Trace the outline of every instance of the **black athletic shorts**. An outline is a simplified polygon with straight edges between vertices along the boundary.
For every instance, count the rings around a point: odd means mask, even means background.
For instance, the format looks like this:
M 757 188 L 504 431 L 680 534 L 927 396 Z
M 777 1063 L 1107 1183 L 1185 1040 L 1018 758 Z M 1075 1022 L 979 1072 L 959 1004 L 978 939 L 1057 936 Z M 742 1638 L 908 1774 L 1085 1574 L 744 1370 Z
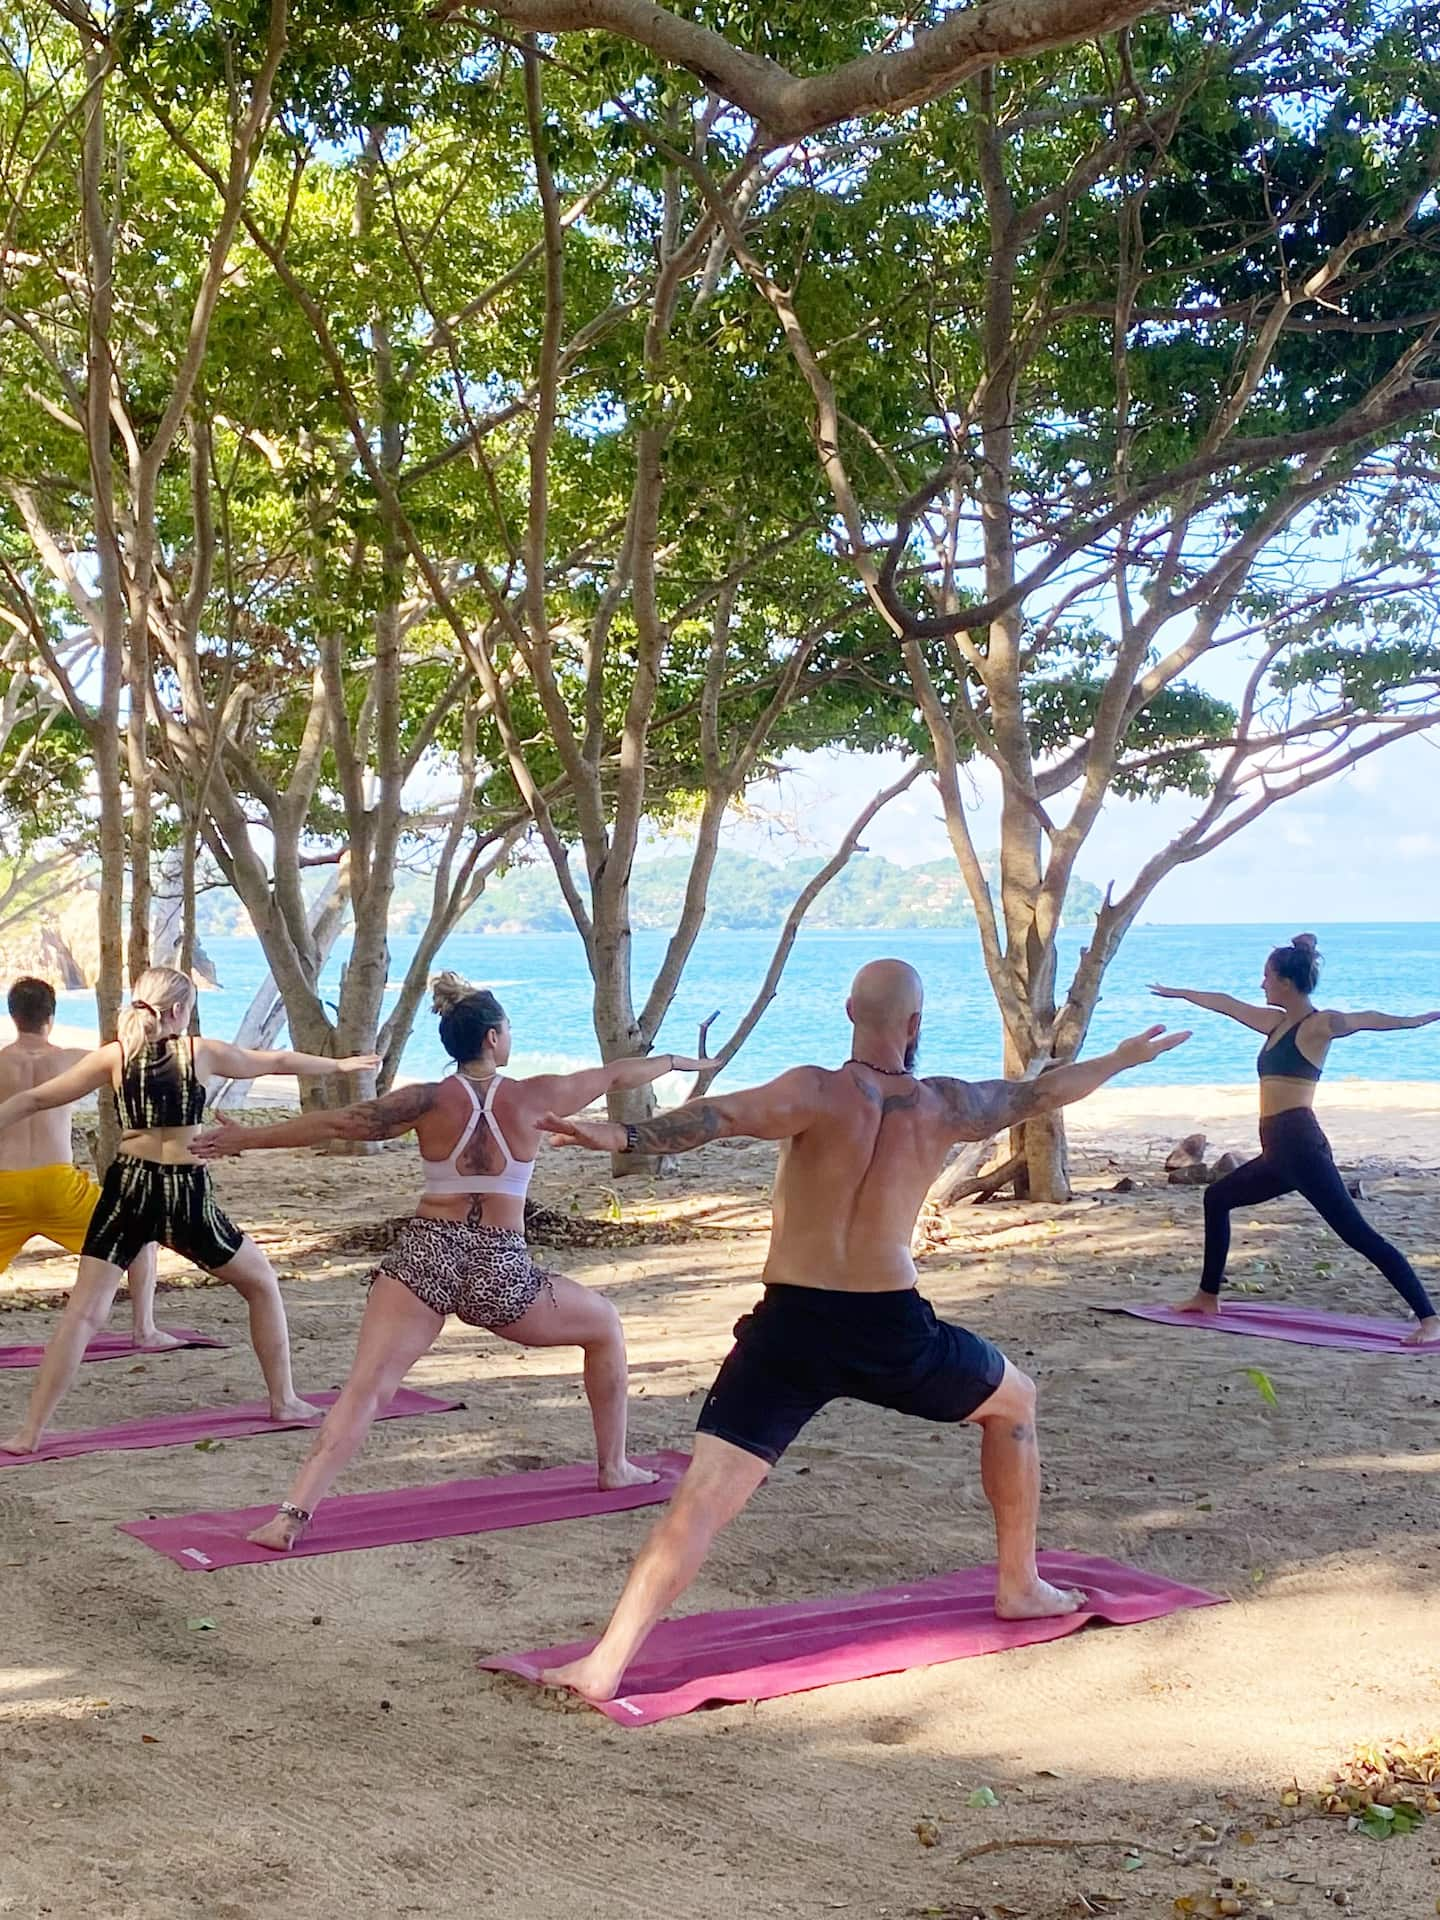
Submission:
M 86 1235 L 82 1253 L 126 1269 L 146 1244 L 166 1245 L 201 1268 L 214 1272 L 228 1264 L 240 1250 L 244 1236 L 217 1205 L 208 1166 L 163 1164 L 121 1154 L 108 1168 Z
M 915 1290 L 857 1292 L 768 1284 L 759 1305 L 735 1325 L 735 1346 L 722 1366 L 699 1415 L 697 1427 L 774 1465 L 810 1419 L 834 1398 L 849 1398 L 935 1422 L 964 1422 L 998 1387 L 1006 1364 L 1004 1355 L 991 1343 L 961 1327 L 938 1320 L 932 1306 Z

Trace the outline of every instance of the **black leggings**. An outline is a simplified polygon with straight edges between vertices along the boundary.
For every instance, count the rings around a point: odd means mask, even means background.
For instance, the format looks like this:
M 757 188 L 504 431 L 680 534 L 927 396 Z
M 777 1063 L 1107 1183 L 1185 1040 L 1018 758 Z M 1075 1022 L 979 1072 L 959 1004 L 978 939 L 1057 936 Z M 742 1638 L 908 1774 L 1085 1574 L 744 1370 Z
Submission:
M 1403 1254 L 1367 1222 L 1350 1196 L 1334 1162 L 1329 1144 L 1311 1109 L 1298 1107 L 1260 1121 L 1261 1154 L 1206 1189 L 1204 1199 L 1205 1239 L 1201 1292 L 1219 1295 L 1230 1245 L 1230 1213 L 1237 1208 L 1261 1204 L 1297 1190 L 1341 1239 L 1375 1266 L 1398 1292 L 1418 1319 L 1432 1318 L 1436 1311 L 1421 1281 Z

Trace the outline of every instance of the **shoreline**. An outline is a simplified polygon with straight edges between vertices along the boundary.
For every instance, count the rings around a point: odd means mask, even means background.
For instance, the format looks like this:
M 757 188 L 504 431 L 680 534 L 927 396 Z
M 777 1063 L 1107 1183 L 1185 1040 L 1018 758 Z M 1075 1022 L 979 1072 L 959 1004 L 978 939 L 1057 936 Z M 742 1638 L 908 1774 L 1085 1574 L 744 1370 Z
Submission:
M 1235 1082 L 1152 1084 L 1142 1079 L 1106 1086 L 1066 1111 L 1071 1146 L 1086 1158 L 1140 1160 L 1162 1157 L 1179 1138 L 1198 1130 L 1206 1133 L 1216 1151 L 1232 1150 L 1246 1154 L 1256 1151 L 1257 1099 L 1252 1077 Z M 1324 1081 L 1316 1107 L 1340 1157 L 1418 1167 L 1440 1167 L 1440 1081 L 1333 1076 Z M 253 1085 L 243 1107 L 299 1109 L 294 1080 L 283 1076 L 259 1078 Z M 58 1045 L 76 1047 L 94 1045 L 94 1032 L 58 1024 L 53 1033 Z M 418 1076 L 401 1075 L 395 1085 L 415 1084 Z

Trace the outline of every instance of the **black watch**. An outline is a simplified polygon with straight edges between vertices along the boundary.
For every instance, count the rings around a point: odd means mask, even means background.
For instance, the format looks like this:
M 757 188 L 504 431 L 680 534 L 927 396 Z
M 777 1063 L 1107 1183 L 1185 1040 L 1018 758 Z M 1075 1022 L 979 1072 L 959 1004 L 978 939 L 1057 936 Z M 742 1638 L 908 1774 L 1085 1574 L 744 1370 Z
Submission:
M 624 1122 L 625 1144 L 621 1151 L 628 1154 L 632 1154 L 638 1151 L 639 1147 L 638 1129 L 636 1125 Z

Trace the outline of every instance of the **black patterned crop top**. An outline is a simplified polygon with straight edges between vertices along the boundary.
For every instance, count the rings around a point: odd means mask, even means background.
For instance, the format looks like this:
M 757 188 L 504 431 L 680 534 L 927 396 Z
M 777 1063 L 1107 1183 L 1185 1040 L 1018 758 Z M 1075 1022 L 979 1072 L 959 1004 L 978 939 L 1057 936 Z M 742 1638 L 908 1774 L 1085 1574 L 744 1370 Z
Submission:
M 188 1035 L 153 1042 L 130 1056 L 123 1065 L 117 1100 L 122 1128 L 135 1133 L 166 1127 L 199 1126 L 203 1119 L 207 1092 L 195 1072 L 193 1042 Z

